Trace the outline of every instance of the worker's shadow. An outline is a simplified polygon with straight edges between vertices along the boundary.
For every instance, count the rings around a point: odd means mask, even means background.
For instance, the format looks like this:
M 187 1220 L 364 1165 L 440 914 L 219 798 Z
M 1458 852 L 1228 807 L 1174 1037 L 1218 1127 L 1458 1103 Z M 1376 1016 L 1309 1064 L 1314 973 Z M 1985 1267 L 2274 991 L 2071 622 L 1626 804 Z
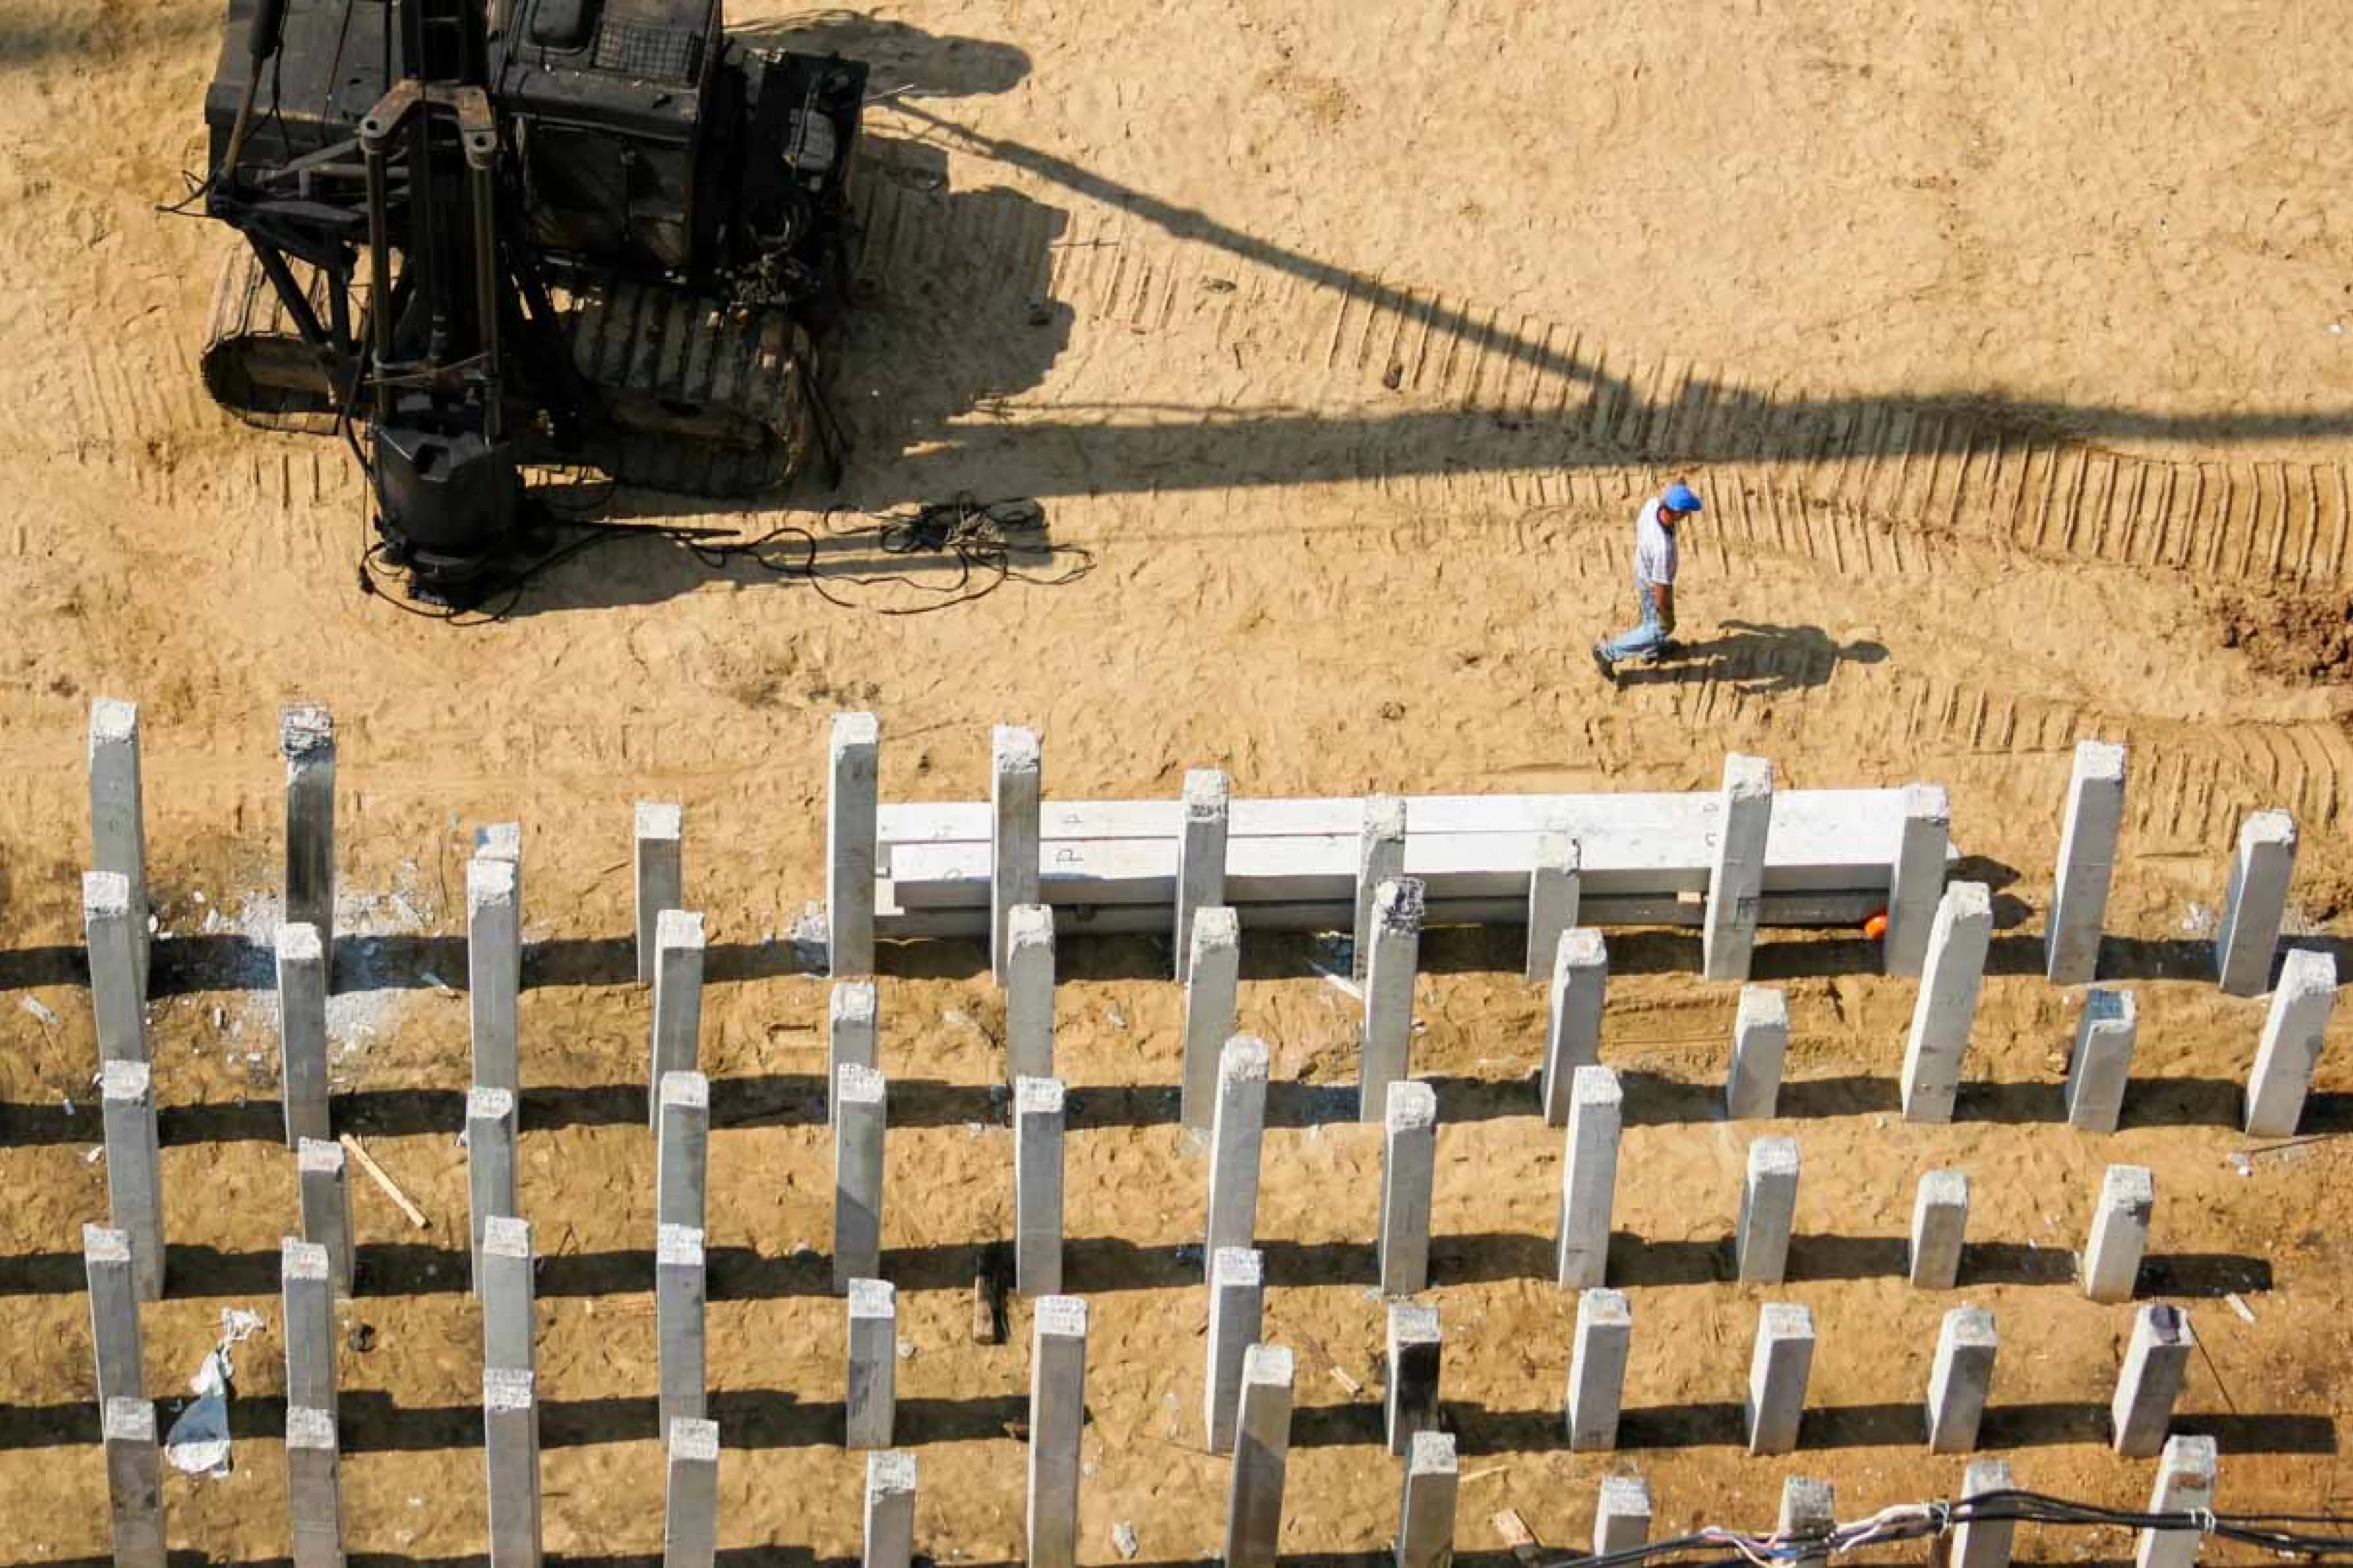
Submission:
M 1704 641 L 1682 644 L 1672 657 L 1650 665 L 1621 667 L 1617 678 L 1621 688 L 1655 684 L 1724 683 L 1749 695 L 1769 695 L 1820 687 L 1844 663 L 1876 664 L 1889 657 L 1884 645 L 1865 639 L 1842 644 L 1817 626 L 1787 626 L 1729 619 L 1718 624 L 1718 636 Z

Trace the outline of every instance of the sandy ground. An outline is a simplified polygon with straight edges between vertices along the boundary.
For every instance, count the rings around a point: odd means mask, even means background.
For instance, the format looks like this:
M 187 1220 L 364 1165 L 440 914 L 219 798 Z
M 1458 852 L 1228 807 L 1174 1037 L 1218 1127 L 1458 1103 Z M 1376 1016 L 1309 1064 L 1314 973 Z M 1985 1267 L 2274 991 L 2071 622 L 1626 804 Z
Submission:
M 1185 767 L 1228 767 L 1244 794 L 1708 787 L 1730 748 L 1774 758 L 1785 787 L 1938 780 L 1954 790 L 1957 835 L 2002 923 L 1959 1120 L 1908 1128 L 1894 1113 L 1910 987 L 1836 933 L 1770 946 L 1759 972 L 1788 984 L 1794 1025 L 1787 1121 L 1805 1159 L 1792 1280 L 1771 1292 L 1724 1281 L 1748 1129 L 1715 1115 L 1734 997 L 1694 979 L 1695 948 L 1671 933 L 1616 938 L 1605 1057 L 1629 1076 L 1614 1271 L 1637 1317 L 1627 1452 L 1566 1453 L 1558 1419 L 1575 1302 L 1546 1281 L 1560 1144 L 1533 1112 L 1541 1003 L 1505 934 L 1433 936 L 1415 1068 L 1440 1082 L 1439 1280 L 1448 1416 L 1465 1454 L 1461 1545 L 1469 1562 L 1504 1560 L 1489 1518 L 1515 1508 L 1545 1542 L 1585 1538 L 1597 1477 L 1649 1478 L 1661 1529 L 1768 1523 L 1787 1475 L 1824 1477 L 1848 1513 L 1952 1490 L 1916 1439 L 1935 1327 L 1956 1300 L 1998 1313 L 2003 1346 L 1988 1440 L 2030 1486 L 2116 1504 L 2145 1498 L 2152 1468 L 2103 1447 L 2127 1313 L 2070 1285 L 2101 1168 L 2143 1162 L 2159 1207 L 2144 1296 L 2188 1304 L 2203 1342 L 2183 1426 L 2221 1439 L 2225 1507 L 2327 1507 L 2346 1484 L 2352 1161 L 2340 1140 L 2252 1152 L 2233 1130 L 2263 1005 L 2220 996 L 2202 958 L 2239 818 L 2284 805 L 2304 826 L 2298 938 L 2343 952 L 2352 253 L 2328 150 L 2353 112 L 2353 44 L 2323 7 L 2252 0 L 2191 13 L 2143 1 L 2074 9 L 1820 1 L 1678 10 L 1308 1 L 914 5 L 738 23 L 841 41 L 909 89 L 875 114 L 864 306 L 843 348 L 862 505 L 964 489 L 1042 501 L 1095 569 L 1053 588 L 1021 584 L 941 615 L 886 617 L 925 595 L 835 577 L 831 605 L 804 586 L 660 544 L 593 552 L 533 586 L 510 621 L 463 630 L 406 616 L 354 588 L 360 492 L 333 447 L 226 422 L 192 373 L 218 237 L 158 216 L 196 148 L 215 8 L 0 0 L 0 1557 L 11 1564 L 102 1557 L 108 1547 L 77 1228 L 103 1213 L 87 999 L 76 974 L 86 703 L 142 701 L 163 943 L 155 1017 L 173 1298 L 145 1319 L 149 1388 L 183 1386 L 231 1306 L 268 1324 L 239 1347 L 237 1468 L 226 1480 L 174 1479 L 174 1548 L 230 1563 L 285 1552 L 276 1244 L 295 1220 L 257 938 L 279 875 L 276 710 L 296 696 L 331 704 L 342 733 L 342 1113 L 433 1221 L 417 1233 L 363 1186 L 363 1289 L 342 1366 L 353 1553 L 404 1566 L 481 1552 L 477 1321 L 463 1287 L 462 858 L 480 821 L 521 818 L 529 836 L 523 1204 L 550 1255 L 542 1278 L 547 1544 L 570 1558 L 648 1563 L 661 1546 L 654 1437 L 650 1154 L 640 1123 L 646 996 L 628 983 L 628 835 L 632 800 L 686 804 L 691 899 L 709 912 L 713 1406 L 731 1562 L 853 1557 L 859 1457 L 839 1448 L 842 1311 L 826 1291 L 830 1159 L 815 1088 L 825 986 L 797 962 L 789 933 L 821 890 L 824 716 L 854 705 L 882 714 L 892 798 L 984 792 L 987 726 L 1039 725 L 1050 791 L 1087 798 L 1173 794 Z M 1219 1551 L 1223 1466 L 1200 1451 L 1203 1164 L 1173 1124 L 1180 1003 L 1152 943 L 1072 944 L 1058 1000 L 1071 1139 L 1071 1281 L 1095 1316 L 1082 1557 L 1114 1562 L 1112 1529 L 1131 1523 L 1143 1562 L 1188 1564 Z M 1007 1232 L 1011 1151 L 992 1094 L 1002 1007 L 974 950 L 905 947 L 886 959 L 882 1060 L 894 1079 L 888 1271 L 901 1285 L 902 1438 L 921 1454 L 920 1547 L 942 1563 L 1018 1559 L 1026 1311 L 1003 1347 L 971 1342 L 968 1282 L 978 1248 Z M 1241 1001 L 1272 1046 L 1268 1336 L 1300 1352 L 1287 1548 L 1317 1563 L 1371 1562 L 1393 1527 L 1397 1473 L 1377 1436 L 1380 1304 L 1367 1295 L 1378 1150 L 1328 1090 L 1353 1079 L 1353 1009 L 1296 942 L 1252 942 Z M 2038 975 L 2060 797 L 2072 742 L 2131 742 L 2134 777 L 2105 971 L 2139 992 L 2141 1041 L 2127 1128 L 2112 1140 L 2071 1132 L 2057 1091 L 2079 999 Z M 1584 646 L 1624 610 L 1628 520 L 1669 473 L 1709 498 L 1686 549 L 1690 662 L 1614 692 L 1594 682 Z M 1821 1331 L 1805 1450 L 1746 1459 L 1736 1445 L 1758 1300 L 1802 1300 Z M 1982 1247 L 1957 1297 L 1911 1292 L 1901 1279 L 1905 1216 L 1924 1170 L 1968 1169 Z M 2306 1129 L 2353 1129 L 2353 1072 L 2332 1052 Z M 2113 1560 L 2121 1535 L 2029 1533 L 2027 1555 Z M 694 519 L 692 502 L 624 497 L 620 509 Z

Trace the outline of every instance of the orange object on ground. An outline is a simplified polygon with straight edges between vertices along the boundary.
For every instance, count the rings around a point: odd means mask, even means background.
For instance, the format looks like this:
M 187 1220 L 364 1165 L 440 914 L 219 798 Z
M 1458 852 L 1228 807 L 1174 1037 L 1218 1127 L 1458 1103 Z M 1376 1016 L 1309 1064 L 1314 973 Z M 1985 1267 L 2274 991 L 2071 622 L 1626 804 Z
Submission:
M 1886 911 L 1883 910 L 1868 917 L 1862 926 L 1863 934 L 1870 940 L 1883 940 L 1889 925 Z

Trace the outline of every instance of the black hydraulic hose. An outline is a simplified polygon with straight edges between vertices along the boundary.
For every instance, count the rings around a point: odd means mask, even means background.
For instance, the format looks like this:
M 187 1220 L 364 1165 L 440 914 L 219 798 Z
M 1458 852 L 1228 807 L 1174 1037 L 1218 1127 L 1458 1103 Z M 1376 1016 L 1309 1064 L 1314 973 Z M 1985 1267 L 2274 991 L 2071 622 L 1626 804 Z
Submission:
M 379 368 L 393 358 L 393 321 L 388 235 L 388 204 L 386 158 L 380 148 L 369 147 L 364 150 L 369 217 L 370 299 L 369 303 L 370 334 L 375 360 Z M 379 379 L 375 395 L 375 418 L 380 424 L 390 416 L 390 389 Z
M 214 176 L 216 180 L 237 170 L 249 131 L 264 65 L 281 47 L 287 0 L 259 0 L 248 30 L 248 72 L 225 157 Z
M 277 54 L 281 44 L 288 0 L 259 0 L 249 25 L 248 38 L 249 55 L 256 65 Z
M 491 168 L 487 162 L 470 170 L 473 208 L 475 277 L 480 339 L 490 368 L 485 411 L 485 435 L 496 442 L 502 420 L 497 256 Z
M 448 301 L 443 295 L 436 247 L 438 243 L 435 205 L 438 195 L 431 162 L 431 113 L 421 107 L 413 116 L 408 126 L 407 156 L 410 171 L 410 213 L 413 235 L 406 262 L 417 273 L 419 292 L 429 312 L 428 358 L 438 360 L 448 350 L 449 325 Z

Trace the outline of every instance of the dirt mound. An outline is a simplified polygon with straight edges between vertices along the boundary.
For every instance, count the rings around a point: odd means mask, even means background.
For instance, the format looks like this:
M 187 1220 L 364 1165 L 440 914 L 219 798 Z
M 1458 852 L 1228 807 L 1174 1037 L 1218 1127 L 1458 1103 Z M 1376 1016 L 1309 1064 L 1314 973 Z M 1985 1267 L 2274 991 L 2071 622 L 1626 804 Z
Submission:
M 2229 592 L 2217 595 L 2213 610 L 2221 647 L 2244 652 L 2260 673 L 2287 679 L 2333 685 L 2353 681 L 2353 593 L 2333 590 L 2313 593 L 2276 592 Z

